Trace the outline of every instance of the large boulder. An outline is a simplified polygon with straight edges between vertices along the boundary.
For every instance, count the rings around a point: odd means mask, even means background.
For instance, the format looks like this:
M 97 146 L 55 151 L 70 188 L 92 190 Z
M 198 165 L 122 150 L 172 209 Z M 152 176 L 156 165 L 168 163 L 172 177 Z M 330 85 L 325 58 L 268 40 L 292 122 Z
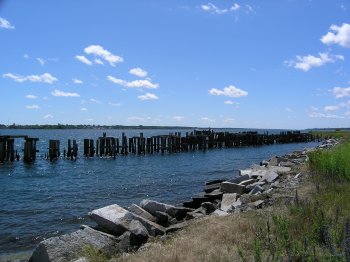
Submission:
M 167 213 L 169 216 L 174 217 L 178 220 L 185 218 L 187 213 L 193 211 L 193 209 L 182 207 L 176 207 L 172 205 L 170 205 L 147 199 L 146 199 L 141 202 L 140 206 L 154 216 L 156 216 L 156 212 L 158 211 Z
M 275 181 L 277 178 L 278 180 L 279 175 L 275 172 L 273 171 L 269 171 L 271 172 L 265 172 L 265 173 L 260 180 L 261 181 L 266 181 L 267 183 L 271 183 Z
M 220 209 L 226 212 L 228 212 L 232 210 L 233 205 L 236 201 L 237 197 L 237 194 L 235 193 L 225 193 L 227 194 L 223 194 L 222 200 L 221 204 Z
M 97 224 L 116 235 L 120 235 L 127 231 L 133 232 L 134 228 L 130 226 L 135 224 L 130 223 L 134 220 L 139 221 L 146 229 L 150 235 L 154 236 L 158 235 L 162 235 L 165 233 L 165 229 L 161 226 L 155 223 L 135 214 L 130 212 L 123 208 L 115 204 L 108 206 L 95 210 L 93 210 L 90 214 L 91 219 L 95 221 Z
M 128 206 L 128 210 L 133 213 L 150 221 L 155 222 L 156 222 L 156 218 L 148 212 L 139 206 L 135 204 L 132 204 L 129 208 Z
M 93 229 L 83 225 L 82 229 L 72 233 L 50 238 L 43 241 L 37 246 L 29 260 L 31 262 L 60 261 L 72 261 L 76 260 L 80 258 L 84 255 L 86 248 L 91 247 L 98 251 L 111 255 L 116 254 L 123 251 L 119 245 L 120 240 L 113 236 Z
M 220 190 L 225 193 L 235 193 L 240 194 L 240 195 L 245 193 L 246 186 L 245 188 L 245 186 L 234 183 L 228 182 L 222 182 L 221 185 Z

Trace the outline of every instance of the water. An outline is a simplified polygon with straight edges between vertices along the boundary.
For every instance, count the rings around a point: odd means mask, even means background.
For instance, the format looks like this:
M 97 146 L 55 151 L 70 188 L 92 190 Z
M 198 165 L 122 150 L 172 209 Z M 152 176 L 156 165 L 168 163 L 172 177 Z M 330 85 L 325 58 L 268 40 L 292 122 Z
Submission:
M 220 178 L 231 178 L 237 175 L 237 170 L 248 167 L 274 155 L 279 155 L 317 145 L 315 143 L 287 144 L 256 147 L 225 149 L 216 149 L 205 152 L 198 151 L 194 152 L 162 155 L 158 154 L 141 156 L 135 155 L 119 156 L 115 159 L 109 158 L 98 158 L 88 159 L 81 157 L 75 162 L 60 158 L 55 164 L 41 158 L 47 151 L 49 139 L 61 139 L 61 148 L 66 145 L 68 139 L 76 139 L 81 155 L 83 138 L 97 139 L 104 131 L 110 136 L 120 137 L 122 130 L 0 130 L 0 135 L 10 134 L 15 135 L 22 134 L 40 138 L 37 145 L 39 150 L 37 161 L 33 164 L 24 164 L 22 161 L 0 165 L 0 256 L 5 254 L 31 251 L 42 240 L 46 238 L 77 230 L 81 224 L 93 224 L 86 215 L 93 209 L 116 203 L 122 206 L 127 206 L 133 203 L 139 203 L 142 199 L 149 198 L 167 203 L 176 204 L 190 199 L 191 196 L 203 190 L 204 181 Z M 167 134 L 175 131 L 163 130 L 144 130 L 144 137 L 160 134 Z M 15 146 L 19 153 L 23 146 L 23 139 L 16 139 Z M 139 134 L 140 130 L 124 130 L 128 137 Z M 190 130 L 175 130 L 183 133 Z

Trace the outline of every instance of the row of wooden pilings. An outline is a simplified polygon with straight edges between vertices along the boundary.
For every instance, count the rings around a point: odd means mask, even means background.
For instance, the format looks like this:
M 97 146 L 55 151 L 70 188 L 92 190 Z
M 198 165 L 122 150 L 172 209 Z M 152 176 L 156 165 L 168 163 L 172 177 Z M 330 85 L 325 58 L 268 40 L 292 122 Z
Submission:
M 119 155 L 135 154 L 172 153 L 185 152 L 199 150 L 206 151 L 207 149 L 267 145 L 278 143 L 287 143 L 319 141 L 321 137 L 316 137 L 308 133 L 302 133 L 299 131 L 294 131 L 280 132 L 280 134 L 259 134 L 256 132 L 231 133 L 227 132 L 215 132 L 212 130 L 199 131 L 195 130 L 192 132 L 186 132 L 186 136 L 181 136 L 180 132 L 172 133 L 168 135 L 160 135 L 149 137 L 144 137 L 143 132 L 138 136 L 128 138 L 123 132 L 121 138 L 107 136 L 105 133 L 95 141 L 92 139 L 85 139 L 83 144 L 84 148 L 83 155 L 86 157 L 92 157 L 96 156 L 105 157 L 115 157 Z M 19 160 L 19 154 L 14 149 L 14 138 L 23 137 L 25 140 L 23 152 L 23 160 L 26 162 L 33 162 L 36 158 L 37 149 L 36 144 L 39 138 L 29 138 L 28 136 L 0 136 L 0 162 Z M 61 157 L 60 140 L 49 140 L 48 152 L 44 158 L 52 161 Z M 67 150 L 65 146 L 63 152 L 63 157 L 73 160 L 77 159 L 78 155 L 78 145 L 76 140 L 68 139 Z

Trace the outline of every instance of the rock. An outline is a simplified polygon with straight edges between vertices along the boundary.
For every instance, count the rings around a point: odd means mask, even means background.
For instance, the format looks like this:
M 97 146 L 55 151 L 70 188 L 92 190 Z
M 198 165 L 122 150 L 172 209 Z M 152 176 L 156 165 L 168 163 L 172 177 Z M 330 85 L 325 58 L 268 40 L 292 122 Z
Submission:
M 269 162 L 266 160 L 264 160 L 260 162 L 260 166 L 265 166 L 265 167 L 269 165 Z
M 98 209 L 94 210 L 89 214 L 92 220 L 93 220 L 99 225 L 107 230 L 111 233 L 118 236 L 122 235 L 125 231 L 129 231 L 129 225 L 134 218 L 132 213 L 123 208 L 118 205 L 114 204 L 115 205 L 111 205 Z
M 261 186 L 257 185 L 250 191 L 249 195 L 250 194 L 251 195 L 256 194 L 260 192 L 263 192 L 264 190 Z
M 275 181 L 279 176 L 276 172 L 272 171 L 270 172 L 266 172 L 260 180 L 261 181 L 266 181 L 267 183 L 271 183 Z
M 156 223 L 160 225 L 165 227 L 168 226 L 170 220 L 172 219 L 167 213 L 159 211 L 156 211 L 155 215 L 156 219 Z
M 256 182 L 256 180 L 254 179 L 250 179 L 243 181 L 238 184 L 240 185 L 247 186 Z
M 209 202 L 204 202 L 201 204 L 201 208 L 204 208 L 207 215 L 210 214 L 215 211 L 216 208 L 215 207 L 213 203 Z
M 294 179 L 298 179 L 301 175 L 301 173 L 299 173 L 295 175 Z
M 166 234 L 175 232 L 176 231 L 181 230 L 189 224 L 186 222 L 180 222 L 182 223 L 178 223 L 168 227 L 167 229 L 166 227 Z
M 251 169 L 246 169 L 242 170 L 239 170 L 239 175 L 242 176 L 248 175 L 250 178 L 250 174 L 251 174 L 253 170 Z
M 204 197 L 206 197 L 210 199 L 211 200 L 221 200 L 222 198 L 223 192 L 222 192 L 218 189 L 215 190 L 209 193 L 204 194 Z
M 235 178 L 231 179 L 225 182 L 229 182 L 233 183 L 238 184 L 246 180 L 249 180 L 250 178 L 251 177 L 247 174 L 241 176 L 239 176 Z
M 222 182 L 221 185 L 220 190 L 225 193 L 236 193 L 241 195 L 241 194 L 245 193 L 245 191 L 246 187 L 244 186 L 229 182 Z
M 215 190 L 220 188 L 221 183 L 218 183 L 214 184 L 207 185 L 204 187 L 204 191 L 205 193 L 209 193 Z
M 232 208 L 235 209 L 237 209 L 241 207 L 242 205 L 242 203 L 240 199 L 238 199 L 232 204 Z
M 206 215 L 201 212 L 193 212 L 195 211 L 187 213 L 186 218 L 186 220 L 194 219 L 196 218 L 200 218 L 205 216 Z
M 295 166 L 295 163 L 294 163 L 290 161 L 285 161 L 287 162 L 282 162 L 281 161 L 280 166 L 285 167 L 291 167 Z
M 161 226 L 138 215 L 134 214 L 115 204 L 108 206 L 95 210 L 93 210 L 90 215 L 91 217 L 96 223 L 114 234 L 119 235 L 123 234 L 126 231 L 130 231 L 130 225 L 132 220 L 136 220 L 140 222 L 147 230 L 150 235 L 154 236 L 158 235 L 162 235 L 165 233 L 165 229 Z
M 255 208 L 261 208 L 263 205 L 264 201 L 262 200 L 257 200 L 257 201 L 249 203 L 248 206 L 248 207 Z
M 140 247 L 142 244 L 146 243 L 147 239 L 142 242 L 141 243 L 139 238 L 135 238 L 135 235 L 128 231 L 126 232 L 125 232 L 120 236 L 118 238 L 119 243 L 118 244 L 119 249 L 123 252 L 128 252 L 133 251 Z
M 205 196 L 205 194 L 198 194 L 192 197 L 192 199 L 193 203 L 195 207 L 196 208 L 200 207 L 202 203 L 206 202 L 210 202 L 211 199 Z
M 227 194 L 223 194 L 223 196 L 221 204 L 220 209 L 226 212 L 231 211 L 232 209 L 233 203 L 237 202 L 236 201 L 237 195 L 236 193 L 225 193 Z
M 148 212 L 139 206 L 135 204 L 132 204 L 128 209 L 129 211 L 133 213 L 150 221 L 155 222 L 156 222 L 156 218 L 153 216 Z
M 50 238 L 43 241 L 37 246 L 29 260 L 29 261 L 33 262 L 52 261 L 73 261 L 82 258 L 84 255 L 85 248 L 89 246 L 93 247 L 97 251 L 112 255 L 116 254 L 122 251 L 119 245 L 119 240 L 113 236 L 105 233 L 103 233 L 86 226 L 82 227 L 84 228 L 72 233 Z
M 172 217 L 174 217 L 179 220 L 185 218 L 187 213 L 193 211 L 193 210 L 188 208 L 182 207 L 174 207 L 176 206 L 166 204 L 151 200 L 146 199 L 141 202 L 140 206 L 154 216 L 155 216 L 156 212 L 157 211 L 164 212 L 171 216 Z
M 186 208 L 189 208 L 194 209 L 199 207 L 195 205 L 198 205 L 195 203 L 191 200 L 192 201 L 188 201 L 182 202 L 182 206 Z
M 216 210 L 212 213 L 214 216 L 224 217 L 222 216 L 227 216 L 230 214 L 222 210 L 218 209 Z
M 274 156 L 269 160 L 268 165 L 271 166 L 278 166 L 279 162 L 279 161 L 278 157 Z
M 262 186 L 266 184 L 266 181 L 259 181 L 254 183 L 253 183 L 247 186 L 246 189 L 247 189 L 251 191 L 256 185 L 257 187 L 257 185 L 262 187 Z
M 221 205 L 221 198 L 220 200 L 218 199 L 217 199 L 213 201 L 213 206 L 214 204 L 215 209 L 219 209 Z

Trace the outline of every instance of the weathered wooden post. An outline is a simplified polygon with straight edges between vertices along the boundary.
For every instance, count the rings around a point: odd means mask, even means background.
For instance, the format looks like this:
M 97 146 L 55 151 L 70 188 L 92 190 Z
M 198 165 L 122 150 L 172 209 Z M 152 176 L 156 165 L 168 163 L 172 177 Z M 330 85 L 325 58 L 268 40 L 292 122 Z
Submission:
M 84 139 L 84 156 L 87 157 L 89 156 L 90 152 L 90 140 L 88 139 Z
M 40 139 L 36 138 L 30 138 L 26 137 L 25 139 L 24 148 L 23 153 L 24 151 L 24 156 L 23 158 L 24 162 L 29 163 L 35 161 L 36 157 L 36 153 L 39 151 L 36 148 L 36 142 Z
M 60 151 L 59 149 L 60 145 L 60 141 L 58 140 L 49 140 L 49 157 L 50 161 L 53 161 L 54 159 L 58 159 L 59 155 L 60 155 Z

